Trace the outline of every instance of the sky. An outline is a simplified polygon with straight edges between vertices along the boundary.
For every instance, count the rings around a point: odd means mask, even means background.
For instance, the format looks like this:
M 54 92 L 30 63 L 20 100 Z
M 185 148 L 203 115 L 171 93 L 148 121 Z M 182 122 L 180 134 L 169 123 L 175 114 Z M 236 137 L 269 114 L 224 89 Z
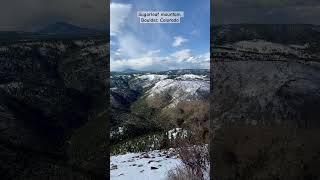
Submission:
M 112 0 L 110 7 L 110 49 L 111 53 L 110 62 L 111 71 L 121 71 L 130 68 L 130 69 L 150 71 L 157 71 L 175 69 L 210 69 L 210 55 L 210 4 L 210 0 L 144 0 Z M 140 24 L 139 20 L 137 17 L 137 11 L 184 11 L 184 16 L 181 20 L 181 24 Z
M 109 14 L 109 10 L 108 5 L 110 4 L 108 0 L 1 0 L 0 11 L 0 31 L 29 30 L 33 28 L 57 22 L 66 22 L 80 26 L 100 29 L 104 29 L 108 26 Z M 320 0 L 212 0 L 212 20 L 214 24 L 245 23 L 257 23 L 262 24 L 267 23 L 286 24 L 291 23 L 316 24 L 320 24 Z M 184 3 L 192 0 L 186 0 L 181 3 L 187 5 L 198 3 L 199 0 L 193 0 L 192 3 Z M 146 4 L 156 4 L 156 2 L 140 0 Z M 179 7 L 184 8 L 185 5 L 177 5 L 176 0 L 170 0 Z M 127 1 L 115 1 L 113 2 L 124 3 L 130 3 Z M 158 4 L 161 2 L 168 2 L 168 0 L 158 0 Z
M 320 0 L 212 0 L 211 8 L 212 10 L 212 24 L 232 24 L 247 23 L 270 24 L 320 24 Z
M 0 11 L 0 31 L 27 31 L 32 30 L 43 27 L 49 24 L 52 24 L 58 22 L 64 22 L 76 25 L 83 27 L 99 29 L 103 30 L 108 28 L 109 13 L 108 2 L 107 0 L 1 0 Z

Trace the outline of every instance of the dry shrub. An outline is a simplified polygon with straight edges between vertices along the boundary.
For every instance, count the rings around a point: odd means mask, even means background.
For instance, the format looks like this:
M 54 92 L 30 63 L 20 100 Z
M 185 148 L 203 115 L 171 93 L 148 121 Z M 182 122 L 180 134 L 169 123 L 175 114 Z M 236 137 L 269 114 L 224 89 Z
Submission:
M 202 179 L 200 180 L 204 179 L 200 177 L 200 178 L 191 173 L 186 167 L 185 169 L 185 165 L 184 167 L 183 165 L 178 167 L 174 169 L 173 169 L 168 172 L 168 179 L 171 180 L 199 180 Z
M 168 178 L 171 180 L 178 180 L 183 179 L 190 180 L 188 179 L 197 180 L 203 180 L 208 178 L 206 177 L 209 173 L 209 154 L 207 146 L 191 143 L 192 141 L 184 139 L 177 142 L 179 147 L 177 149 L 179 157 L 182 161 L 182 165 L 172 170 L 168 173 Z

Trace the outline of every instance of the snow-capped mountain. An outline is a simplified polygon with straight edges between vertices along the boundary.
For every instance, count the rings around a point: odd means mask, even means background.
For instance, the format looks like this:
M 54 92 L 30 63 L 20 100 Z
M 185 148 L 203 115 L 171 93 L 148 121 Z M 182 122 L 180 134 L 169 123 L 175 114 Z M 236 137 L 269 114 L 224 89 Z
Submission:
M 207 75 L 208 71 L 200 71 L 193 70 L 196 74 L 191 74 L 190 70 L 186 70 L 183 74 L 183 70 L 177 71 L 169 71 L 157 73 L 117 74 L 113 74 L 111 77 L 111 97 L 112 101 L 116 101 L 117 97 L 121 102 L 121 99 L 131 99 L 133 93 L 136 97 L 132 99 L 137 101 L 138 96 L 146 98 L 147 101 L 161 100 L 170 107 L 176 106 L 179 102 L 184 101 L 195 101 L 199 100 L 202 101 L 206 99 L 209 95 L 209 76 Z M 127 97 L 131 95 L 131 97 Z
M 148 72 L 130 73 L 111 73 L 110 94 L 111 104 L 112 108 L 111 121 L 112 126 L 116 134 L 119 127 L 124 127 L 124 131 L 127 129 L 134 131 L 133 135 L 137 134 L 146 133 L 155 130 L 165 128 L 163 124 L 176 124 L 176 121 L 182 117 L 187 121 L 188 118 L 194 115 L 189 107 L 191 104 L 196 103 L 201 104 L 197 107 L 207 106 L 210 89 L 209 76 L 209 70 L 171 70 L 173 71 L 168 71 L 152 73 Z M 207 121 L 207 118 L 203 118 L 202 121 Z
M 209 95 L 209 82 L 204 80 L 200 80 L 195 78 L 193 78 L 189 80 L 181 80 L 179 79 L 184 79 L 179 76 L 178 79 L 168 79 L 162 80 L 156 83 L 151 89 L 146 92 L 147 100 L 151 101 L 154 100 L 158 100 L 160 99 L 168 102 L 167 108 L 172 108 L 176 107 L 179 102 L 186 101 L 195 101 L 199 100 L 204 101 Z

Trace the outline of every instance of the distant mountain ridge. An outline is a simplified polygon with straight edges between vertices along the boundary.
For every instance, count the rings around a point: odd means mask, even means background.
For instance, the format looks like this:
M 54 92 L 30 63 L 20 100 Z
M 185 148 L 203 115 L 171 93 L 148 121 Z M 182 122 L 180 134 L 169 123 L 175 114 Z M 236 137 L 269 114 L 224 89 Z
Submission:
M 50 24 L 46 26 L 33 31 L 0 31 L 0 41 L 9 41 L 22 39 L 27 40 L 25 39 L 33 40 L 59 38 L 63 38 L 84 37 L 103 36 L 105 35 L 107 31 L 94 29 L 80 27 L 69 23 L 62 22 L 58 22 L 56 23 Z
M 93 34 L 102 32 L 94 29 L 84 28 L 71 24 L 63 22 L 56 22 L 58 23 L 50 24 L 47 26 L 36 31 L 36 33 L 45 34 Z
M 125 73 L 134 73 L 143 72 L 141 71 L 129 68 L 126 69 L 120 72 Z
M 111 74 L 132 74 L 137 73 L 141 74 L 150 73 L 154 74 L 171 75 L 175 75 L 192 74 L 200 75 L 204 74 L 209 75 L 210 71 L 210 69 L 176 69 L 172 70 L 154 71 L 142 71 L 129 68 L 122 71 L 111 71 Z
M 224 25 L 217 25 L 213 26 L 213 31 L 212 33 L 216 36 L 213 36 L 213 41 L 216 45 L 220 45 L 226 43 L 231 43 L 243 40 L 247 40 L 262 39 L 278 43 L 291 44 L 303 44 L 307 42 L 318 42 L 320 39 L 320 26 L 311 24 L 226 24 Z

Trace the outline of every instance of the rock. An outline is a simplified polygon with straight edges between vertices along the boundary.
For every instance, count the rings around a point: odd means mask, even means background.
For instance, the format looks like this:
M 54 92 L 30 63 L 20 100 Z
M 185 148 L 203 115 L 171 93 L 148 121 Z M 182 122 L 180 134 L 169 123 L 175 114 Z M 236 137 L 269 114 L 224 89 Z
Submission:
M 149 158 L 151 157 L 147 154 L 145 154 L 141 157 L 145 158 Z
M 116 165 L 112 165 L 110 169 L 111 170 L 119 169 L 118 168 L 118 166 Z
M 149 163 L 148 164 L 152 163 L 153 162 L 159 162 L 157 163 L 161 162 L 161 160 L 155 161 L 156 160 L 151 160 L 147 162 Z
M 159 168 L 151 166 L 151 170 L 155 170 Z

